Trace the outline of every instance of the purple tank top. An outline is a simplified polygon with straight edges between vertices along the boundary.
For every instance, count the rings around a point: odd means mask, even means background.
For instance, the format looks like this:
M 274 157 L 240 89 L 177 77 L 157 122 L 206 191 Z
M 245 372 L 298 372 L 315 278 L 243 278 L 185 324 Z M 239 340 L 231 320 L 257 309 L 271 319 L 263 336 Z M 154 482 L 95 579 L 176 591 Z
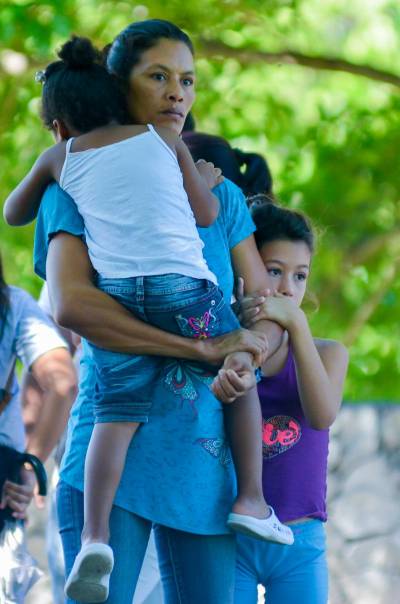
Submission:
M 326 521 L 326 484 L 329 430 L 314 430 L 308 424 L 304 416 L 299 397 L 294 359 L 290 348 L 288 358 L 282 370 L 274 376 L 262 378 L 258 386 L 263 418 L 263 489 L 266 500 L 275 510 L 280 520 L 285 522 L 304 517 L 316 518 Z

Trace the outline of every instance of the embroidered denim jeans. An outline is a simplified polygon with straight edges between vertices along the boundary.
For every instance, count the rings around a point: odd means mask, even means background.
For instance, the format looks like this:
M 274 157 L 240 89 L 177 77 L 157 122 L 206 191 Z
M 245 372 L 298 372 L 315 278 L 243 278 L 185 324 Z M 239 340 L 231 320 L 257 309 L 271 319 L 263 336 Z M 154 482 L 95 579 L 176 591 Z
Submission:
M 136 317 L 165 331 L 191 338 L 203 339 L 224 334 L 240 327 L 238 321 L 230 307 L 225 303 L 221 291 L 211 282 L 175 274 L 116 279 L 98 277 L 98 288 L 110 295 L 132 312 Z M 153 356 L 128 355 L 109 351 L 92 345 L 91 349 L 97 370 L 97 381 L 95 399 L 95 422 L 147 422 L 156 381 L 161 379 L 161 370 L 166 360 Z M 212 378 L 217 368 L 198 365 L 199 371 Z

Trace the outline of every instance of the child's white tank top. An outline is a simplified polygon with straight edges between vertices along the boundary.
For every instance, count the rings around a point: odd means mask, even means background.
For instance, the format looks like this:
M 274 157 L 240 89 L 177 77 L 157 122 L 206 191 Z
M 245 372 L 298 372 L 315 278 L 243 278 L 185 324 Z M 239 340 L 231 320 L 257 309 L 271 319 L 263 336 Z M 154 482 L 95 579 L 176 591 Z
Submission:
M 173 273 L 216 282 L 216 276 L 209 270 L 202 253 L 203 243 L 198 234 L 194 217 L 183 184 L 183 177 L 175 154 L 150 124 L 148 131 L 107 146 L 76 152 L 69 151 L 73 138 L 67 141 L 66 156 L 60 179 L 60 185 L 74 200 L 85 223 L 85 235 L 91 261 L 96 270 L 101 276 L 112 278 L 159 275 Z

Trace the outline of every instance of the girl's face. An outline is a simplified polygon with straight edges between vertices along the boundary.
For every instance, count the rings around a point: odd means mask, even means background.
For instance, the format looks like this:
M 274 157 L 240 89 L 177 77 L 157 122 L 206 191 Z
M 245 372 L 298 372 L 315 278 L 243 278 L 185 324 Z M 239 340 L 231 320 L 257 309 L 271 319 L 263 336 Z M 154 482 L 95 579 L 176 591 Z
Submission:
M 311 253 L 306 243 L 301 241 L 282 240 L 278 240 L 265 243 L 259 251 L 267 271 L 268 288 L 281 294 L 292 298 L 295 303 L 300 306 L 305 295 L 307 280 L 310 271 Z
M 130 75 L 128 100 L 130 113 L 134 122 L 141 124 L 151 123 L 155 125 L 168 127 L 180 134 L 182 130 L 185 119 L 195 99 L 194 84 L 194 66 L 193 57 L 189 49 L 184 43 L 163 38 L 155 46 L 142 53 L 139 63 L 134 66 Z

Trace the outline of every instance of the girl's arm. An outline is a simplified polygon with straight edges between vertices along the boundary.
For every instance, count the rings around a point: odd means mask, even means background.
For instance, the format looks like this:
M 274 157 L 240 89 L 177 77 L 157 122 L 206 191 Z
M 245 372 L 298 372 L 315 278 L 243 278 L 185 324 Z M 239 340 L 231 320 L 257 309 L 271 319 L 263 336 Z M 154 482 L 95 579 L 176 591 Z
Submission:
M 348 352 L 344 345 L 332 340 L 318 340 L 314 341 L 306 318 L 303 312 L 299 309 L 301 314 L 289 332 L 295 360 L 299 394 L 305 416 L 312 428 L 319 430 L 327 429 L 334 421 L 341 405 L 344 382 L 348 365 Z
M 198 226 L 203 227 L 210 226 L 217 218 L 219 211 L 219 201 L 216 196 L 212 193 L 205 179 L 199 172 L 185 143 L 177 134 L 166 128 L 157 128 L 157 131 L 160 135 L 176 152 L 177 158 L 183 177 L 183 181 L 184 187 L 189 199 L 190 204 Z M 211 184 L 214 186 L 219 183 L 216 181 Z
M 226 355 L 239 350 L 261 356 L 265 353 L 265 339 L 243 329 L 220 337 L 207 340 L 196 340 L 178 336 L 161 330 L 137 319 L 126 309 L 112 298 L 93 285 L 93 271 L 85 244 L 76 236 L 62 232 L 53 237 L 49 245 L 46 268 L 48 286 L 55 320 L 63 326 L 81 335 L 101 347 L 120 352 L 131 354 L 146 354 L 182 358 L 218 364 L 222 363 Z
M 15 226 L 19 226 L 30 223 L 36 218 L 40 203 L 44 192 L 49 183 L 53 180 L 59 180 L 61 171 L 65 158 L 65 142 L 63 141 L 43 152 L 37 160 L 28 174 L 14 190 L 10 194 L 5 202 L 3 212 L 5 221 L 10 225 Z
M 320 430 L 329 428 L 335 419 L 339 409 L 342 399 L 343 386 L 348 364 L 348 353 L 346 348 L 339 342 L 328 340 L 314 340 L 305 314 L 290 298 L 278 294 L 267 297 L 259 315 L 277 321 L 288 331 L 295 360 L 299 394 L 306 419 L 312 428 Z

